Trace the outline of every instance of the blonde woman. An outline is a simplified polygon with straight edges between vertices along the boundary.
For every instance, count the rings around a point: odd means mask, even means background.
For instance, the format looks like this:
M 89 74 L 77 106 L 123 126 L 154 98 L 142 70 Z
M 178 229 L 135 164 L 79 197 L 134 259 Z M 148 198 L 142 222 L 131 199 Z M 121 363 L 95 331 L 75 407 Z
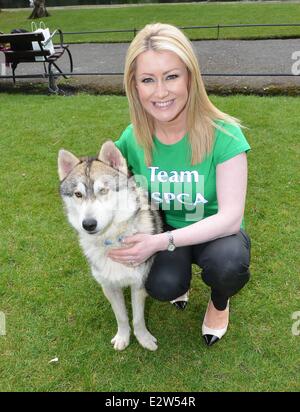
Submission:
M 202 267 L 202 279 L 212 290 L 202 325 L 202 334 L 208 347 L 220 340 L 227 330 L 229 319 L 229 298 L 237 293 L 249 280 L 250 248 L 250 239 L 245 231 L 243 218 L 247 186 L 247 152 L 250 147 L 240 127 L 239 121 L 216 108 L 209 99 L 205 90 L 197 60 L 190 42 L 180 30 L 170 25 L 157 23 L 145 26 L 137 35 L 128 48 L 125 65 L 124 82 L 129 104 L 131 123 L 122 134 L 116 144 L 126 159 L 132 174 L 145 177 L 152 201 L 158 205 L 164 217 L 165 232 L 153 235 L 137 234 L 124 240 L 126 248 L 111 250 L 109 256 L 114 260 L 126 264 L 137 265 L 148 259 L 151 255 L 157 254 L 146 283 L 146 289 L 152 297 L 162 301 L 170 301 L 183 310 L 187 301 L 187 293 L 190 287 L 192 262 Z

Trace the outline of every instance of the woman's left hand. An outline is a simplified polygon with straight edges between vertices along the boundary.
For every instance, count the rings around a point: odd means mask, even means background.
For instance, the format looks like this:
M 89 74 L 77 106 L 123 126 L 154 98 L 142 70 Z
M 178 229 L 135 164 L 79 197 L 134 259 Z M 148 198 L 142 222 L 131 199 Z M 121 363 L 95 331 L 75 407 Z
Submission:
M 157 252 L 154 235 L 144 234 L 137 234 L 132 236 L 128 236 L 123 239 L 122 244 L 129 246 L 115 249 L 110 249 L 107 255 L 110 258 L 114 261 L 130 266 L 137 266 L 144 262 L 155 253 Z

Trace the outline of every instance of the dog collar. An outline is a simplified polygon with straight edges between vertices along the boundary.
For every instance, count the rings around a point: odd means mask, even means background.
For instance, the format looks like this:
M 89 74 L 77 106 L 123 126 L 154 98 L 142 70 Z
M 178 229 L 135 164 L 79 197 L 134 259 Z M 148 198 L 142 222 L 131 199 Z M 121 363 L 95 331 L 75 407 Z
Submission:
M 110 238 L 106 238 L 103 240 L 103 244 L 105 247 L 114 246 L 119 247 L 122 243 L 123 240 L 125 236 L 127 224 L 127 222 L 125 226 L 125 224 L 120 224 L 119 226 L 119 230 L 121 229 L 117 235 L 116 237 Z
M 122 242 L 124 238 L 125 237 L 120 235 L 116 237 L 115 240 L 111 239 L 108 238 L 104 239 L 103 243 L 105 247 L 116 245 L 120 245 Z
M 119 224 L 119 227 L 117 228 L 121 229 L 121 232 L 114 238 L 106 238 L 103 240 L 103 244 L 105 247 L 114 246 L 119 246 L 121 245 L 126 233 L 126 229 L 128 228 L 128 220 L 127 222 Z M 132 218 L 130 220 L 134 218 L 140 209 L 140 207 L 139 207 Z

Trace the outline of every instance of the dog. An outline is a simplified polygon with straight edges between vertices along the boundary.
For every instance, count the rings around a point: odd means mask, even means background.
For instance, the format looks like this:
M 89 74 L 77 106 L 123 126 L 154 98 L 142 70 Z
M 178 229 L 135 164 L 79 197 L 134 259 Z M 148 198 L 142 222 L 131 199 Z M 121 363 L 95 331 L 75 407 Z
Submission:
M 123 294 L 123 287 L 131 286 L 131 294 L 134 334 L 143 348 L 153 351 L 157 350 L 157 340 L 146 328 L 144 317 L 145 299 L 147 295 L 144 285 L 155 256 L 150 257 L 147 261 L 137 266 L 129 266 L 111 260 L 106 254 L 109 249 L 115 247 L 122 248 L 122 238 L 138 233 L 153 234 L 162 233 L 162 220 L 159 212 L 148 199 L 147 191 L 129 174 L 126 161 L 119 150 L 112 141 L 106 141 L 102 146 L 98 156 L 93 158 L 78 158 L 66 150 L 60 150 L 58 156 L 58 171 L 60 182 L 60 192 L 69 222 L 78 233 L 81 247 L 90 264 L 92 275 L 102 287 L 104 294 L 111 304 L 117 323 L 117 333 L 111 341 L 115 350 L 123 350 L 129 345 L 130 337 L 130 327 Z

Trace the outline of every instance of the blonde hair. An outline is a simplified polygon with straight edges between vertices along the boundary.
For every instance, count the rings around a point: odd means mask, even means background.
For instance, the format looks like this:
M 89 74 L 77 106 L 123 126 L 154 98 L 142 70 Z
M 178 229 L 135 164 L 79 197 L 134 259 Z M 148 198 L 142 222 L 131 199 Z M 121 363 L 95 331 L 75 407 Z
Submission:
M 148 166 L 151 166 L 152 159 L 154 124 L 153 118 L 146 112 L 140 102 L 136 86 L 135 73 L 137 57 L 142 53 L 149 50 L 158 51 L 170 51 L 175 53 L 186 65 L 189 75 L 189 95 L 187 103 L 187 111 L 188 115 L 187 122 L 189 140 L 191 147 L 191 164 L 193 165 L 200 162 L 212 150 L 215 128 L 221 129 L 223 128 L 214 122 L 217 120 L 223 120 L 231 124 L 240 125 L 239 120 L 217 109 L 208 98 L 201 75 L 199 65 L 191 43 L 181 30 L 172 25 L 156 23 L 147 25 L 139 32 L 130 45 L 128 49 L 125 62 L 124 79 L 124 85 L 129 104 L 130 115 L 137 141 L 143 147 L 145 155 L 145 161 Z

